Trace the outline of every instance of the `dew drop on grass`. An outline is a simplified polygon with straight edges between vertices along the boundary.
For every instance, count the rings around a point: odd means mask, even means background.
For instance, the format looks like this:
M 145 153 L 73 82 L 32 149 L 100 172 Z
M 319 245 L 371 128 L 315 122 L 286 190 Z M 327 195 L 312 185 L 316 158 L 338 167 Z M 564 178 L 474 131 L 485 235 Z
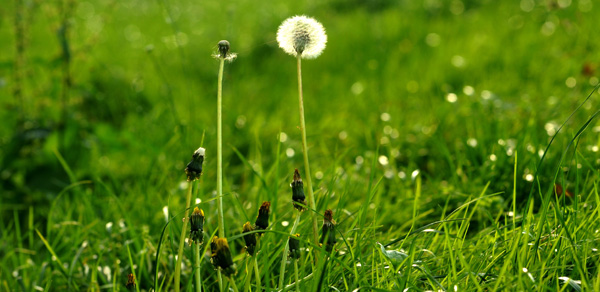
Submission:
M 526 174 L 524 177 L 525 180 L 529 182 L 532 182 L 534 178 L 535 177 L 531 174 Z
M 482 99 L 487 100 L 491 99 L 492 98 L 492 94 L 491 91 L 487 90 L 483 90 L 481 93 L 481 95 Z
M 465 58 L 459 55 L 456 55 L 451 58 L 451 64 L 456 67 L 459 68 L 460 68 L 464 67 L 466 63 Z
M 421 172 L 418 169 L 414 170 L 411 174 L 411 179 L 413 180 L 417 179 L 416 178 L 420 173 Z
M 426 44 L 431 47 L 436 47 L 440 45 L 441 41 L 441 36 L 436 33 L 430 33 L 426 36 L 425 40 Z
M 568 77 L 565 82 L 566 86 L 570 88 L 574 88 L 576 86 L 577 82 L 577 80 L 573 77 Z
M 324 175 L 322 171 L 317 171 L 315 174 L 315 178 L 320 180 L 321 179 L 322 179 Z
M 478 143 L 477 139 L 473 138 L 469 138 L 467 141 L 467 143 L 469 146 L 474 148 L 475 147 L 479 144 Z
M 200 198 L 196 198 L 195 201 L 195 203 L 196 205 L 201 204 L 202 200 Z
M 398 174 L 398 177 L 401 179 L 405 179 L 406 177 L 406 173 L 404 171 L 400 171 Z
M 419 85 L 417 81 L 413 80 L 412 80 L 408 82 L 406 86 L 407 91 L 411 93 L 415 93 L 418 92 L 419 88 Z
M 286 133 L 285 132 L 281 132 L 279 136 L 279 139 L 281 143 L 283 143 L 287 141 L 288 137 Z
M 526 12 L 530 12 L 534 9 L 535 5 L 534 1 L 532 0 L 522 0 L 520 3 L 520 7 L 522 11 Z
M 289 221 L 282 221 L 281 224 L 284 228 L 285 227 L 289 226 Z
M 383 130 L 384 134 L 389 135 L 392 133 L 393 129 L 391 126 L 387 125 L 385 126 L 384 126 Z
M 351 92 L 355 95 L 360 95 L 364 90 L 365 89 L 363 84 L 360 82 L 355 82 L 351 87 Z
M 355 159 L 356 164 L 361 165 L 364 163 L 364 158 L 361 156 L 357 156 Z
M 494 161 L 493 162 L 497 161 L 497 156 L 495 154 L 491 154 L 489 157 L 490 161 Z
M 379 155 L 378 161 L 381 165 L 385 166 L 389 164 L 389 162 L 388 157 L 387 157 L 383 155 L 381 155 L 380 157 Z
M 389 179 L 393 178 L 394 174 L 395 173 L 391 170 L 386 170 L 384 174 L 384 176 L 388 179 Z
M 456 102 L 458 97 L 457 96 L 455 93 L 449 93 L 448 95 L 447 93 L 446 100 L 451 103 L 455 103 Z
M 164 217 L 165 217 L 165 221 L 169 222 L 167 221 L 169 221 L 168 206 L 164 206 L 162 209 Z
M 287 148 L 286 151 L 286 155 L 289 159 L 290 158 L 294 157 L 295 153 L 295 151 L 291 148 Z
M 391 117 L 391 115 L 389 113 L 385 112 L 380 115 L 380 119 L 385 122 L 390 121 Z
M 474 95 L 475 91 L 473 87 L 468 85 L 463 88 L 463 93 L 468 96 L 470 96 Z
M 236 120 L 236 124 L 235 124 L 237 128 L 243 128 L 245 126 L 246 122 L 246 117 L 243 115 L 239 115 L 241 116 L 238 116 Z

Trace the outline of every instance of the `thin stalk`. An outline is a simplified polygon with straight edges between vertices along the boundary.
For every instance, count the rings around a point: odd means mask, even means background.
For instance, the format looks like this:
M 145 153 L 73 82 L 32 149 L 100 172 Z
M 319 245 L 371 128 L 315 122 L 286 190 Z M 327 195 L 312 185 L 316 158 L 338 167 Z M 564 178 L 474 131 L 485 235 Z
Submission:
M 284 250 L 282 257 L 280 269 L 279 288 L 279 289 L 283 289 L 284 288 L 284 284 L 286 265 L 289 249 L 289 241 L 286 241 L 285 247 Z M 300 220 L 301 214 L 300 210 L 299 212 L 298 210 L 295 221 L 290 234 L 293 236 L 294 235 Z
M 189 219 L 183 221 L 178 251 L 177 262 L 176 261 L 174 280 L 175 291 L 178 292 L 180 291 L 180 280 L 181 266 L 183 255 L 184 242 L 185 242 L 187 226 Z M 185 214 L 187 215 L 187 211 L 190 207 L 191 203 L 192 189 L 193 182 L 188 182 L 188 186 L 186 202 Z
M 222 148 L 222 88 L 224 65 L 225 59 L 220 57 L 220 64 L 218 76 L 218 85 L 217 108 L 217 120 L 218 118 L 217 127 L 217 191 L 218 213 L 218 223 L 219 230 L 218 232 L 220 238 L 225 237 L 224 221 L 223 210 L 223 202 L 222 198 L 223 194 L 223 171 Z
M 261 291 L 262 284 L 261 286 L 261 280 L 259 271 L 258 267 L 257 258 L 258 257 L 254 256 L 254 266 L 256 282 L 257 290 L 260 291 Z
M 294 260 L 294 267 L 295 277 L 296 291 L 299 292 L 300 292 L 300 285 L 298 273 L 298 260 Z
M 244 292 L 248 292 L 250 290 L 250 286 L 252 274 L 252 267 L 250 267 L 251 262 L 252 260 L 252 256 L 250 256 L 250 258 L 246 260 L 245 267 L 246 274 L 246 278 L 244 286 Z
M 231 287 L 234 291 L 235 292 L 239 292 L 239 291 L 236 285 L 234 280 L 230 277 L 228 277 L 229 282 L 230 280 Z
M 313 191 L 311 175 L 309 164 L 308 151 L 306 130 L 304 114 L 303 95 L 302 83 L 301 64 L 301 55 L 298 53 L 297 62 L 298 88 L 299 94 L 299 103 L 300 125 L 302 136 L 302 144 L 305 168 L 305 173 L 308 191 L 308 196 L 309 206 L 313 211 L 312 213 L 311 211 L 313 235 L 314 244 L 318 244 L 318 229 L 317 222 L 315 201 Z
M 195 270 L 196 292 L 201 292 L 202 290 L 202 285 L 200 267 L 200 244 L 196 243 L 195 245 L 194 243 L 194 266 Z
M 217 272 L 219 287 L 219 291 L 223 291 L 223 285 L 222 274 L 219 268 L 217 271 Z

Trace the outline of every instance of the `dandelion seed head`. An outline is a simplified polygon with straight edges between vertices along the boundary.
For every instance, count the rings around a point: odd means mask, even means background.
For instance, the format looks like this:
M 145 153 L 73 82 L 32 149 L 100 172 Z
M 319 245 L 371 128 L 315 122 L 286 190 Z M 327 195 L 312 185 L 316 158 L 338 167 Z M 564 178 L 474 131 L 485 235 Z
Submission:
M 313 59 L 318 57 L 323 51 L 327 42 L 327 36 L 324 28 L 319 22 L 312 18 L 305 16 L 295 16 L 285 20 L 280 26 L 277 33 L 277 40 L 281 48 L 287 53 L 293 56 L 300 56 L 305 59 Z

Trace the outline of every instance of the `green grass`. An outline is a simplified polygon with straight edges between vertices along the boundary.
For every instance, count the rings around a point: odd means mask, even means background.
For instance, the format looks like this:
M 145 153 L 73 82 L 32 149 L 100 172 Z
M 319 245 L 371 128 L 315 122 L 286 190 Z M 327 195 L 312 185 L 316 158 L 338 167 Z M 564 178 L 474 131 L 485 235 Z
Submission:
M 257 261 L 262 284 L 269 292 L 278 286 L 281 256 L 294 218 L 290 185 L 294 168 L 302 169 L 295 61 L 279 49 L 274 37 L 279 23 L 289 16 L 305 13 L 321 21 L 328 33 L 328 46 L 318 59 L 303 62 L 304 97 L 312 173 L 319 224 L 326 209 L 332 209 L 338 225 L 336 252 L 328 259 L 323 248 L 311 245 L 309 216 L 303 215 L 298 230 L 307 249 L 298 265 L 301 290 L 420 291 L 428 290 L 489 291 L 600 291 L 600 223 L 598 109 L 598 76 L 600 40 L 597 36 L 598 3 L 591 1 L 391 1 L 308 1 L 303 3 L 240 1 L 110 1 L 10 2 L 0 8 L 0 255 L 0 291 L 124 291 L 128 273 L 135 273 L 139 291 L 151 291 L 157 282 L 162 291 L 172 291 L 175 260 L 185 207 L 185 165 L 205 134 L 206 157 L 203 177 L 193 185 L 192 208 L 197 197 L 206 215 L 205 244 L 217 229 L 216 184 L 216 87 L 218 62 L 211 57 L 219 40 L 227 38 L 238 60 L 225 66 L 223 100 L 224 213 L 227 236 L 238 271 L 234 279 L 240 289 L 244 287 L 248 257 L 243 253 L 242 224 L 254 221 L 261 202 L 271 201 L 270 229 L 262 237 Z M 218 291 L 217 277 L 206 252 L 200 268 L 205 291 Z M 193 291 L 192 248 L 184 248 L 182 291 Z M 377 243 L 406 254 L 400 258 L 387 258 Z M 555 182 L 574 194 L 572 198 L 554 194 Z M 296 281 L 292 263 L 286 267 L 286 286 Z M 20 39 L 24 43 L 22 54 L 16 49 Z

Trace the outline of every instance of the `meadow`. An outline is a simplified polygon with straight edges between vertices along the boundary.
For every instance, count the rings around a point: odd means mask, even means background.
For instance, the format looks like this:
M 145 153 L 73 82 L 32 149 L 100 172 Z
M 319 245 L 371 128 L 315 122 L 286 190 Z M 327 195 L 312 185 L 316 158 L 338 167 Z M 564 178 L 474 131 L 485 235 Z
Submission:
M 156 0 L 38 1 L 13 0 L 0 7 L 0 291 L 174 291 L 175 268 L 183 220 L 196 206 L 204 210 L 205 220 L 200 268 L 194 268 L 192 248 L 186 243 L 181 268 L 181 291 L 196 291 L 194 275 L 199 270 L 204 291 L 229 291 L 233 284 L 246 291 L 600 291 L 600 145 L 599 36 L 600 3 L 590 0 L 522 0 L 518 1 L 432 0 L 213 1 Z M 328 45 L 317 59 L 303 61 L 304 102 L 311 174 L 305 174 L 298 108 L 296 61 L 279 48 L 276 37 L 279 24 L 293 15 L 307 15 L 320 21 L 327 31 Z M 228 283 L 211 264 L 210 238 L 217 233 L 217 107 L 218 41 L 227 39 L 238 58 L 225 64 L 223 82 L 223 217 L 236 272 Z M 282 257 L 295 216 L 290 185 L 295 169 L 312 179 L 316 206 L 303 212 L 297 231 L 302 249 L 296 273 L 291 259 L 284 275 L 284 288 L 279 285 Z M 262 236 L 255 257 L 247 256 L 241 227 L 247 222 L 254 223 L 262 202 L 270 202 L 269 226 Z M 316 215 L 320 231 L 326 209 L 334 212 L 336 244 L 331 252 L 313 241 L 310 217 Z M 202 177 L 188 183 L 185 168 L 200 145 L 206 149 Z M 192 207 L 186 211 L 186 194 L 192 186 Z M 129 273 L 135 274 L 135 287 L 127 287 Z

